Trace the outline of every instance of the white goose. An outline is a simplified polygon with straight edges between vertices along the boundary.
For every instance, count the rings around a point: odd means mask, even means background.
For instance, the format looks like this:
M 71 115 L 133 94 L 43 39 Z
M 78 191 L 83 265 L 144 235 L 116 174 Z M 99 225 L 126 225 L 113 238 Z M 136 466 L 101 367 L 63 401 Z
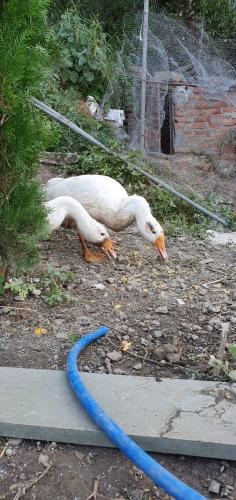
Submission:
M 45 203 L 46 207 L 48 210 L 48 222 L 49 226 L 52 231 L 60 227 L 64 223 L 69 223 L 73 222 L 76 226 L 77 230 L 77 235 L 80 240 L 84 257 L 87 262 L 100 262 L 104 259 L 104 255 L 91 252 L 86 245 L 86 241 L 101 245 L 102 249 L 106 255 L 116 257 L 112 242 L 107 231 L 104 226 L 92 218 L 81 204 L 70 196 L 59 196 Z
M 97 175 L 82 175 L 66 178 L 54 178 L 49 181 L 46 188 L 46 196 L 48 200 L 52 199 L 59 196 L 69 196 L 80 202 L 90 215 L 96 220 L 115 231 L 121 231 L 135 221 L 140 232 L 145 240 L 149 241 L 160 254 L 163 260 L 168 258 L 165 246 L 165 239 L 163 229 L 151 213 L 150 207 L 145 198 L 135 195 L 129 196 L 124 188 L 115 180 L 107 176 Z

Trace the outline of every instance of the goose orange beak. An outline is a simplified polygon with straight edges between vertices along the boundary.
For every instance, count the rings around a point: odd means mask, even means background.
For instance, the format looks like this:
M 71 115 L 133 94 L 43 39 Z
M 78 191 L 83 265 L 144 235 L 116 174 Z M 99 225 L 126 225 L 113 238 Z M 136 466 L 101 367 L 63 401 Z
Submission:
M 154 244 L 154 248 L 160 253 L 162 259 L 164 260 L 168 259 L 168 256 L 165 245 L 165 238 L 164 234 L 162 234 L 155 240 Z
M 111 239 L 106 239 L 102 244 L 102 248 L 108 257 L 111 258 L 111 255 L 115 260 L 116 258 L 116 252 Z

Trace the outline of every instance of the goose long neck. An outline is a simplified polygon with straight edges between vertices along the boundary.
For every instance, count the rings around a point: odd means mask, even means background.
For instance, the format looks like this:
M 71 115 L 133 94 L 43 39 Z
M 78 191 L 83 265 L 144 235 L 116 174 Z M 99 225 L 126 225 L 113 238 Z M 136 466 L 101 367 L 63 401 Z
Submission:
M 91 217 L 81 204 L 72 199 L 68 200 L 67 198 L 65 205 L 67 216 L 72 218 L 74 221 L 78 229 L 83 229 L 84 225 L 85 226 L 92 221 Z
M 125 212 L 137 222 L 137 224 L 143 220 L 151 215 L 151 211 L 149 205 L 146 200 L 142 197 L 137 195 L 133 195 L 128 197 L 127 200 L 124 201 L 122 205 L 121 210 Z

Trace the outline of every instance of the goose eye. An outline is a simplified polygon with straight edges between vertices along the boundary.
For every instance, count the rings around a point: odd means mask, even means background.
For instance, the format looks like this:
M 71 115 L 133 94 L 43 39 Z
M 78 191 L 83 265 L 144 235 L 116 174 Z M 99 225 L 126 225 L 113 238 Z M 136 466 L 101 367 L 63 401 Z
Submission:
M 101 236 L 105 236 L 105 233 L 103 232 L 102 231 Z

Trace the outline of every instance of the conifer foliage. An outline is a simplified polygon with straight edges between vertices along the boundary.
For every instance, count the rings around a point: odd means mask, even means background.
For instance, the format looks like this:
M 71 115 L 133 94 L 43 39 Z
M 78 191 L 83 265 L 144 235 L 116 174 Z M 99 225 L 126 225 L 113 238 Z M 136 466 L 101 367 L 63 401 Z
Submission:
M 42 201 L 42 193 L 39 185 L 35 178 L 41 153 L 47 146 L 50 133 L 50 126 L 44 116 L 30 104 L 30 96 L 40 97 L 39 90 L 48 60 L 48 56 L 45 47 L 45 35 L 47 31 L 46 16 L 48 0 L 1 0 L 0 5 L 0 234 L 0 275 L 4 276 L 4 271 L 7 267 L 26 268 L 37 260 L 37 242 L 44 227 L 46 214 Z

